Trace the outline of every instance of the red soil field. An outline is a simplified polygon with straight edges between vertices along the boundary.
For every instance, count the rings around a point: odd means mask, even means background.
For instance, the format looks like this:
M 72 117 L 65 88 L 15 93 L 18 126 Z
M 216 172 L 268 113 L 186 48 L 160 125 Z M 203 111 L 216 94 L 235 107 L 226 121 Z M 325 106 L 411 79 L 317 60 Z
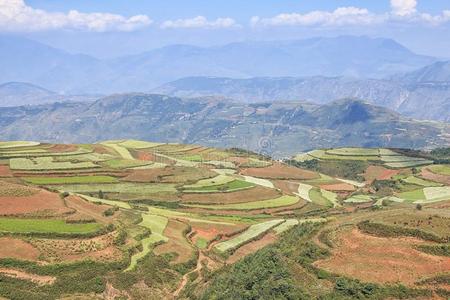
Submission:
M 30 244 L 22 240 L 14 238 L 8 237 L 0 237 L 0 258 L 13 258 L 23 260 L 37 261 L 40 254 L 39 250 Z
M 216 204 L 243 203 L 248 202 L 271 199 L 279 197 L 280 193 L 276 190 L 260 186 L 255 186 L 255 187 L 248 189 L 237 191 L 236 192 L 210 193 L 183 194 L 181 198 L 182 202 L 187 203 Z
M 338 183 L 336 184 L 328 184 L 320 185 L 320 188 L 330 191 L 335 191 L 339 192 L 340 191 L 347 192 L 355 191 L 355 187 L 353 185 L 346 183 Z
M 226 261 L 227 264 L 231 264 L 234 263 L 248 255 L 251 254 L 264 247 L 275 242 L 277 238 L 276 234 L 271 233 L 267 233 L 269 234 L 264 235 L 261 239 L 253 241 L 244 245 L 236 250 Z
M 122 257 L 122 252 L 113 245 L 115 234 L 116 233 L 112 232 L 107 234 L 88 239 L 47 239 L 45 238 L 32 240 L 33 245 L 40 251 L 42 259 L 47 262 L 76 261 L 87 259 L 91 259 L 105 261 L 119 261 Z
M 289 195 L 293 195 L 296 193 L 298 193 L 298 183 L 288 181 L 284 180 L 272 180 L 272 182 L 276 188 L 277 188 L 283 191 L 283 193 L 285 193 Z
M 413 238 L 386 238 L 376 237 L 364 234 L 355 228 L 350 231 L 339 231 L 337 245 L 333 248 L 331 257 L 324 260 L 320 260 L 314 263 L 315 266 L 332 272 L 361 280 L 367 282 L 372 282 L 384 284 L 401 282 L 410 286 L 422 278 L 436 274 L 450 271 L 450 257 L 443 257 L 435 256 L 418 251 L 414 247 L 425 242 L 421 240 Z
M 47 216 L 60 216 L 72 213 L 74 212 L 74 210 L 65 206 L 63 201 L 58 194 L 43 190 L 37 190 L 37 193 L 29 196 L 13 197 L 15 196 L 0 197 L 0 215 L 4 216 L 23 215 L 34 214 L 38 213 Z
M 53 145 L 47 149 L 50 152 L 56 153 L 73 152 L 77 150 L 78 148 L 78 146 L 69 144 L 55 144 L 57 145 Z
M 107 217 L 103 215 L 105 211 L 111 208 L 110 206 L 106 205 L 101 205 L 92 203 L 85 200 L 77 196 L 72 195 L 65 198 L 66 205 L 71 209 L 76 210 L 75 214 L 70 216 L 69 218 L 74 219 L 81 219 L 92 218 L 98 221 L 103 223 L 107 223 L 111 222 L 111 218 L 114 216 Z M 114 214 L 119 214 L 120 212 L 118 211 Z
M 181 222 L 176 220 L 170 219 L 164 231 L 164 235 L 169 238 L 169 241 L 158 246 L 152 251 L 157 255 L 168 253 L 176 253 L 177 257 L 170 263 L 176 264 L 179 263 L 183 263 L 189 261 L 192 257 L 194 253 L 192 248 L 184 235 L 184 231 L 188 229 L 187 225 Z
M 387 180 L 391 178 L 393 176 L 399 174 L 400 171 L 398 170 L 387 169 L 387 168 L 380 166 L 369 166 L 363 175 L 367 182 L 371 182 L 375 180 Z
M 423 168 L 421 172 L 421 178 L 422 176 L 425 180 L 426 179 L 444 184 L 449 185 L 450 185 L 450 176 L 443 175 L 439 174 L 436 174 L 432 172 L 427 168 Z
M 151 153 L 144 151 L 140 151 L 136 150 L 135 153 L 136 153 L 135 157 L 139 160 L 148 161 L 156 161 L 157 158 Z
M 226 159 L 225 160 L 225 161 L 229 161 L 234 163 L 235 165 L 239 166 L 241 165 L 249 162 L 249 159 L 246 157 L 240 157 L 232 156 L 234 157 L 230 157 Z
M 12 177 L 12 173 L 9 167 L 10 166 L 4 165 L 0 165 L 0 177 Z
M 315 179 L 320 177 L 317 173 L 311 171 L 289 166 L 284 164 L 279 163 L 275 163 L 272 165 L 267 167 L 261 168 L 251 168 L 243 169 L 241 172 L 242 175 L 246 175 L 263 178 L 276 179 L 283 179 L 304 180 Z
M 193 244 L 198 240 L 196 239 L 202 238 L 208 241 L 210 241 L 214 239 L 220 234 L 227 236 L 231 236 L 241 231 L 248 226 L 242 225 L 225 225 L 205 223 L 195 222 L 191 222 L 192 231 L 196 233 L 192 237 Z

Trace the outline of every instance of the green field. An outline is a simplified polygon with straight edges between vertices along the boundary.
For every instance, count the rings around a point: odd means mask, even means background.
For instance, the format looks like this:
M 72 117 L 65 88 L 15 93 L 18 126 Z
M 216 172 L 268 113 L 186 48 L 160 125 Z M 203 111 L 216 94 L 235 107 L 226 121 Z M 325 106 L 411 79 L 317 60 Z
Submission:
M 428 167 L 433 173 L 437 174 L 446 175 L 450 176 L 450 165 L 433 165 Z
M 418 189 L 416 190 L 404 192 L 398 194 L 398 197 L 407 200 L 405 201 L 413 202 L 419 200 L 425 200 L 426 198 L 423 189 Z
M 118 145 L 122 146 L 122 147 L 134 149 L 144 149 L 151 148 L 162 145 L 161 143 L 157 143 L 144 141 L 134 140 L 124 140 L 126 141 L 119 142 Z
M 118 193 L 141 194 L 169 193 L 176 193 L 177 191 L 174 184 L 156 184 L 134 183 L 114 183 L 108 184 L 67 184 L 54 186 L 56 189 L 69 192 L 82 193 L 95 193 L 100 191 L 107 193 Z
M 219 185 L 221 185 L 234 181 L 235 179 L 234 177 L 226 175 L 218 175 L 218 176 L 211 178 L 203 179 L 196 182 L 195 184 L 185 185 L 184 188 L 189 189 L 194 189 Z
M 134 158 L 128 150 L 128 149 L 124 147 L 113 141 L 108 141 L 106 142 L 102 142 L 101 144 L 109 147 L 116 151 L 123 159 L 126 159 L 133 160 Z
M 420 178 L 414 176 L 410 176 L 401 180 L 407 183 L 416 185 L 420 186 L 429 187 L 433 187 L 442 186 L 442 184 L 441 184 Z
M 142 222 L 138 225 L 150 229 L 151 233 L 149 237 L 145 238 L 141 241 L 143 250 L 133 255 L 131 258 L 130 264 L 126 270 L 126 271 L 130 271 L 134 269 L 137 265 L 140 259 L 144 258 L 152 249 L 152 245 L 159 242 L 164 242 L 168 240 L 163 234 L 165 227 L 167 226 L 168 220 L 166 217 L 158 216 L 156 215 L 142 214 Z
M 274 208 L 293 205 L 299 201 L 299 198 L 293 196 L 289 196 L 285 195 L 274 199 L 250 202 L 232 204 L 216 205 L 198 205 L 194 204 L 190 205 L 183 205 L 187 207 L 204 208 L 214 210 L 254 210 L 259 209 Z
M 272 182 L 266 179 L 258 178 L 250 176 L 243 176 L 244 180 L 250 183 L 251 183 L 262 186 L 270 188 L 274 188 L 274 186 Z
M 10 168 L 16 170 L 38 171 L 43 170 L 62 170 L 81 169 L 98 168 L 99 166 L 91 162 L 79 162 L 73 163 L 69 161 L 65 162 L 60 162 L 56 161 L 51 157 L 37 157 L 35 158 L 16 158 L 10 159 Z
M 282 219 L 276 219 L 278 220 L 273 220 L 265 222 L 252 225 L 245 231 L 241 234 L 229 240 L 217 244 L 213 247 L 223 253 L 229 251 L 231 251 L 254 239 L 258 238 L 261 235 L 265 233 L 274 227 L 280 224 L 285 221 Z
M 119 182 L 117 178 L 109 176 L 73 176 L 69 177 L 25 177 L 23 178 L 26 182 L 38 185 L 64 184 L 73 184 L 106 183 L 115 183 Z
M 326 153 L 329 154 L 333 155 L 350 156 L 378 156 L 380 152 L 378 148 L 336 148 L 338 149 L 327 150 Z
M 295 219 L 287 219 L 287 220 L 274 228 L 273 229 L 277 235 L 282 233 L 288 230 L 294 226 L 298 224 L 299 224 L 299 220 Z
M 386 166 L 392 168 L 401 168 L 416 167 L 425 165 L 429 165 L 433 163 L 432 161 L 424 160 L 420 160 L 418 161 L 413 161 L 397 162 L 385 163 Z
M 232 192 L 241 190 L 251 188 L 255 186 L 255 184 L 246 181 L 238 180 L 233 180 L 233 181 L 220 185 L 216 185 L 206 186 L 194 188 L 184 188 L 183 192 L 188 193 L 199 193 L 220 192 Z
M 333 206 L 333 203 L 323 195 L 322 190 L 314 187 L 309 192 L 309 197 L 313 203 L 324 206 Z
M 41 144 L 39 142 L 25 141 L 9 141 L 7 142 L 0 142 L 0 149 L 11 148 L 22 147 L 26 147 L 37 146 Z
M 120 169 L 133 168 L 145 166 L 154 164 L 152 163 L 154 162 L 136 160 L 124 159 L 114 159 L 106 161 L 103 163 L 108 167 L 116 169 Z
M 366 195 L 354 195 L 344 200 L 345 203 L 365 203 L 373 201 L 373 200 L 370 196 Z
M 312 200 L 310 197 L 310 192 L 312 188 L 313 190 L 313 186 L 307 184 L 299 183 L 298 191 L 297 195 L 303 199 L 309 202 L 312 202 Z
M 67 223 L 63 220 L 45 219 L 20 219 L 4 218 L 0 218 L 0 232 L 19 233 L 47 233 L 70 234 L 84 234 L 93 233 L 97 231 L 101 228 L 101 225 L 97 223 L 75 224 L 71 224 Z

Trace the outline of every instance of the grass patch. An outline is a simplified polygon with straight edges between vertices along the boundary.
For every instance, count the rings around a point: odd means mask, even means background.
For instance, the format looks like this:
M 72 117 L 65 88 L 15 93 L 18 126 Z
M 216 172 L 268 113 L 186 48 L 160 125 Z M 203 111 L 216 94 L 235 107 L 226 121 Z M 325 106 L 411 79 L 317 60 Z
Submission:
M 202 208 L 214 210 L 252 210 L 261 209 L 274 208 L 293 205 L 299 201 L 299 198 L 293 196 L 289 196 L 285 195 L 274 199 L 250 202 L 232 204 L 218 205 L 195 205 L 197 204 L 189 205 L 184 205 L 182 206 L 191 207 Z
M 433 165 L 427 168 L 434 173 L 442 175 L 449 175 L 450 177 L 450 165 Z
M 404 192 L 398 194 L 398 197 L 406 200 L 412 202 L 420 200 L 425 200 L 426 198 L 423 189 L 418 189 L 416 190 Z
M 114 183 L 119 182 L 117 178 L 109 176 L 75 176 L 71 177 L 25 177 L 23 178 L 26 182 L 38 185 L 57 184 L 73 184 L 96 183 Z
M 56 189 L 69 192 L 80 193 L 96 193 L 100 191 L 107 193 L 115 193 L 138 194 L 173 193 L 177 192 L 175 185 L 171 184 L 152 184 L 130 183 L 117 183 L 113 184 L 84 184 L 62 185 L 55 186 Z
M 68 161 L 64 162 L 60 162 L 54 161 L 52 157 L 36 157 L 34 158 L 14 158 L 10 159 L 10 168 L 16 170 L 29 170 L 33 171 L 46 170 L 64 170 L 79 169 L 98 168 L 99 166 L 91 162 L 72 162 Z
M 0 232 L 11 233 L 47 233 L 70 234 L 86 234 L 93 233 L 101 229 L 101 225 L 97 223 L 67 223 L 63 220 L 43 219 L 22 219 L 4 218 L 0 218 Z
M 267 232 L 267 231 L 280 224 L 285 221 L 282 219 L 276 219 L 278 220 L 273 220 L 265 222 L 252 225 L 249 228 L 239 235 L 229 240 L 216 244 L 214 248 L 223 253 L 228 252 L 232 252 L 232 251 L 249 242 L 256 239 Z
M 442 184 L 441 184 L 420 178 L 413 176 L 409 176 L 409 177 L 402 179 L 405 182 L 411 184 L 427 187 L 433 187 L 442 186 Z
M 219 185 L 206 186 L 194 188 L 186 188 L 182 191 L 189 193 L 202 193 L 207 192 L 205 193 L 214 192 L 230 192 L 251 188 L 255 186 L 255 184 L 246 181 L 238 180 L 234 180 L 225 184 Z

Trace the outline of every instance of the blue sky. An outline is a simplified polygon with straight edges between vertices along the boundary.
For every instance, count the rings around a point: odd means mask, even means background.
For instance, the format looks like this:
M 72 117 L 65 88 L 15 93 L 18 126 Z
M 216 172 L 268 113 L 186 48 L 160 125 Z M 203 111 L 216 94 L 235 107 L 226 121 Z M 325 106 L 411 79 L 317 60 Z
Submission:
M 393 38 L 418 53 L 446 57 L 450 57 L 450 0 L 253 0 L 166 0 L 162 1 L 140 0 L 0 0 L 0 32 L 26 36 L 72 52 L 80 52 L 102 57 L 109 57 L 140 52 L 165 45 L 177 43 L 193 44 L 205 46 L 248 40 L 299 39 L 315 36 L 333 36 L 346 34 Z

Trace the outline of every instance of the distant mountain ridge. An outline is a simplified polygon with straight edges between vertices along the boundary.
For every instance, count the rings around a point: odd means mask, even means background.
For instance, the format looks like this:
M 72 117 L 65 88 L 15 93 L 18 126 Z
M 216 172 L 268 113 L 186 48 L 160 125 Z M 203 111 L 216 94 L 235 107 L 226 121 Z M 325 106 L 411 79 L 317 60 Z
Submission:
M 450 124 L 415 121 L 383 108 L 352 99 L 339 100 L 322 106 L 316 104 L 296 102 L 258 103 L 246 104 L 208 98 L 186 99 L 161 95 L 137 94 L 122 94 L 104 98 L 92 103 L 65 103 L 28 107 L 0 108 L 0 139 L 11 140 L 31 140 L 67 142 L 92 142 L 102 140 L 130 138 L 163 142 L 173 142 L 194 143 L 219 147 L 241 147 L 279 157 L 288 157 L 301 150 L 343 146 L 431 148 L 450 144 Z
M 316 75 L 333 76 L 354 76 L 368 78 L 372 77 L 380 78 L 414 70 L 434 62 L 435 58 L 416 54 L 392 40 L 388 39 L 351 36 L 344 36 L 329 38 L 314 38 L 294 41 L 244 42 L 212 47 L 200 47 L 184 45 L 173 45 L 149 51 L 138 55 L 126 56 L 114 59 L 100 60 L 90 56 L 70 53 L 30 40 L 13 36 L 0 36 L 0 82 L 19 81 L 44 86 L 57 92 L 74 93 L 104 93 L 147 91 L 169 81 L 191 76 L 210 76 L 244 78 L 260 76 L 312 76 Z
M 239 79 L 212 77 L 189 77 L 165 84 L 151 91 L 153 92 L 182 97 L 220 96 L 234 99 L 241 102 L 248 103 L 267 101 L 309 101 L 320 104 L 328 103 L 337 99 L 348 98 L 354 98 L 366 100 L 373 104 L 383 106 L 414 118 L 436 120 L 450 122 L 450 81 L 433 82 L 428 80 L 438 78 L 431 73 L 431 67 L 425 67 L 426 71 L 420 72 L 428 74 L 427 83 L 417 80 L 413 80 L 415 72 L 406 74 L 400 79 L 358 79 L 342 77 L 326 77 L 322 76 L 304 77 L 261 77 L 246 79 Z M 444 72 L 439 71 L 440 78 L 445 79 Z M 441 66 L 438 62 L 435 66 Z
M 71 101 L 95 101 L 98 97 L 94 95 L 62 95 L 39 86 L 23 82 L 8 82 L 6 83 L 0 84 L 0 107 L 8 107 L 26 105 L 37 105 L 49 103 Z

